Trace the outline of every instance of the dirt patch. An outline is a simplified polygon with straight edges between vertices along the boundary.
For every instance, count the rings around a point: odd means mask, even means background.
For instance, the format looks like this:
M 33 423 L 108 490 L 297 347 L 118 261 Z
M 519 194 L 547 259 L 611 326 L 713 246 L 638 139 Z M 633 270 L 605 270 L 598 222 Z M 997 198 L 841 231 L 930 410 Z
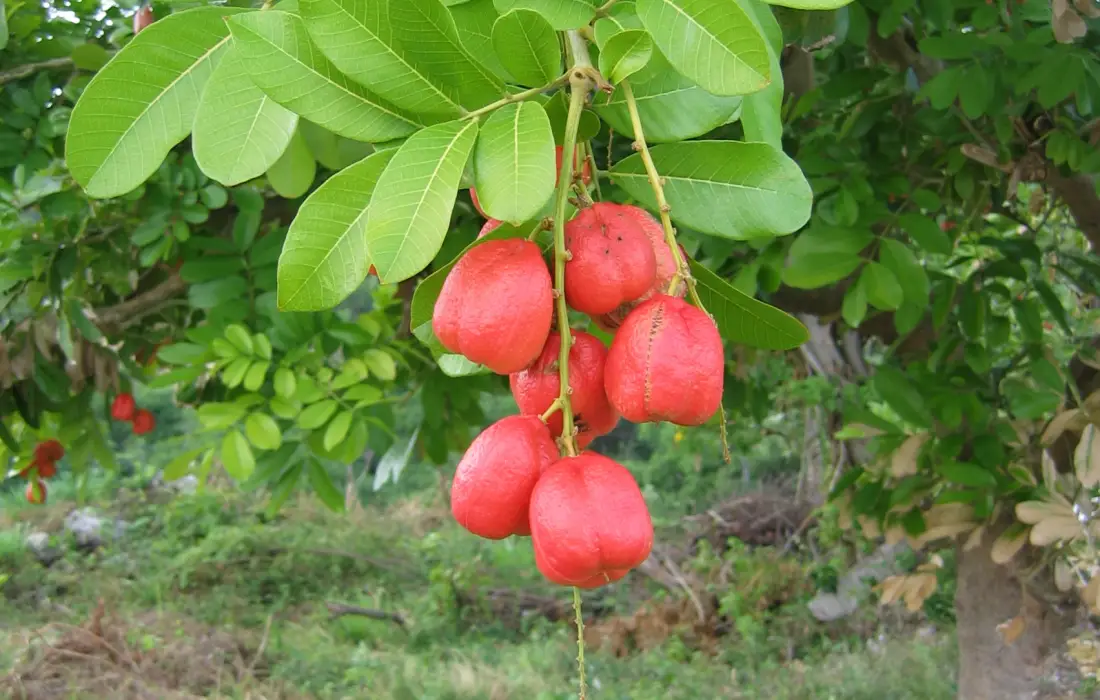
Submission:
M 207 697 L 219 689 L 256 684 L 266 673 L 261 642 L 255 645 L 244 642 L 232 634 L 180 617 L 151 613 L 129 620 L 108 617 L 103 602 L 82 626 L 54 623 L 33 633 L 11 672 L 0 680 L 0 695 L 18 700 L 67 700 L 74 697 L 120 700 L 188 700 Z M 295 697 L 265 689 L 263 696 L 270 699 Z

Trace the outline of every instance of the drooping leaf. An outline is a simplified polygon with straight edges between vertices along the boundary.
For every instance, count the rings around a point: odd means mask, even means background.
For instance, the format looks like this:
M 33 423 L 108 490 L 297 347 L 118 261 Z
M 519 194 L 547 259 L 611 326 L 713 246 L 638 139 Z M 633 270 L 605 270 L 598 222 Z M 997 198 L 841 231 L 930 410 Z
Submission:
M 494 78 L 489 80 L 461 46 L 453 20 L 439 0 L 409 0 L 405 2 L 364 2 L 357 0 L 301 0 L 301 14 L 312 39 L 338 70 L 396 106 L 417 113 L 451 118 L 459 115 L 464 101 L 469 108 L 481 106 L 494 98 L 500 90 Z
M 534 101 L 504 106 L 492 114 L 480 129 L 473 157 L 477 193 L 481 208 L 492 218 L 517 224 L 536 216 L 553 194 L 556 174 L 553 135 L 549 119 L 541 105 Z
M 345 505 L 344 496 L 332 481 L 324 466 L 317 459 L 309 459 L 308 464 L 310 485 L 321 500 L 329 509 L 335 512 L 343 512 Z
M 229 23 L 235 45 L 239 48 L 243 64 L 256 85 L 278 103 L 330 131 L 359 141 L 378 142 L 404 137 L 412 133 L 422 125 L 418 118 L 388 103 L 342 74 L 312 43 L 301 18 L 276 9 L 235 16 Z
M 296 129 L 286 149 L 280 157 L 267 171 L 267 179 L 272 188 L 282 197 L 288 199 L 295 199 L 305 194 L 314 181 L 317 169 L 317 163 L 308 147 L 300 129 Z
M 803 324 L 785 312 L 744 294 L 694 260 L 689 260 L 691 271 L 696 281 L 698 294 L 704 308 L 712 314 L 722 337 L 730 342 L 757 348 L 775 350 L 786 350 L 796 348 L 809 339 L 809 333 Z
M 494 0 L 495 8 L 502 14 L 518 9 L 524 9 L 536 11 L 544 17 L 555 30 L 562 31 L 573 29 L 578 29 L 586 25 L 593 19 L 598 4 L 597 0 Z
M 727 0 L 637 0 L 637 14 L 659 48 L 676 70 L 706 90 L 716 95 L 745 95 L 764 89 L 770 80 L 769 58 L 765 40 L 753 21 L 739 3 Z
M 652 56 L 653 52 L 653 44 L 651 36 L 643 30 L 629 29 L 620 32 L 611 37 L 604 46 L 599 57 L 599 67 L 602 74 L 615 85 L 644 69 Z
M 245 422 L 245 433 L 250 443 L 257 448 L 263 450 L 277 450 L 282 444 L 282 434 L 277 423 L 271 416 L 261 412 L 254 412 L 249 415 Z
M 477 138 L 478 129 L 476 120 L 460 120 L 428 127 L 408 139 L 398 150 L 379 178 L 372 199 L 385 205 L 367 208 L 366 236 L 371 258 L 383 283 L 398 282 L 414 275 L 431 262 L 440 248 L 448 227 L 460 180 Z
M 536 87 L 550 83 L 562 73 L 562 54 L 559 39 L 553 28 L 543 16 L 531 10 L 517 9 L 500 16 L 492 27 L 492 44 L 497 56 L 505 68 L 519 84 Z
M 629 79 L 634 94 L 647 142 L 660 143 L 676 142 L 700 136 L 725 123 L 742 106 L 741 96 L 718 96 L 710 94 L 674 70 L 660 51 L 654 48 L 650 59 L 645 67 Z M 618 132 L 633 138 L 634 132 L 622 90 L 617 90 L 608 98 L 601 96 L 594 100 L 593 109 Z
M 231 45 L 225 52 L 207 83 L 195 117 L 192 141 L 193 154 L 202 171 L 209 177 L 227 186 L 233 186 L 260 176 L 277 161 L 286 149 L 297 126 L 298 115 L 275 102 L 256 86 L 243 68 L 236 47 Z
M 354 414 L 349 411 L 342 411 L 336 415 L 327 427 L 323 439 L 323 443 L 326 450 L 332 450 L 345 439 L 349 431 Z
M 375 477 L 372 488 L 376 491 L 388 480 L 397 483 L 410 458 L 418 437 L 420 429 L 419 425 L 407 442 L 398 442 L 392 445 L 381 458 L 376 468 Z
M 220 457 L 223 465 L 230 476 L 239 482 L 247 480 L 252 474 L 255 468 L 255 460 L 254 455 L 246 439 L 239 430 L 234 429 L 226 433 L 221 444 Z
M 766 144 L 728 141 L 694 141 L 684 143 L 659 145 L 650 150 L 657 171 L 665 182 L 665 197 L 671 207 L 670 217 L 684 225 L 705 233 L 736 239 L 788 234 L 798 230 L 808 221 L 813 198 L 811 189 L 797 164 L 782 152 Z M 616 182 L 651 209 L 656 209 L 656 203 L 640 154 L 634 154 L 616 163 L 611 169 Z
M 102 198 L 119 196 L 130 192 L 154 173 L 170 150 L 190 133 L 203 88 L 230 43 L 224 17 L 244 12 L 243 8 L 221 7 L 199 7 L 175 13 L 151 25 L 136 36 L 90 81 L 73 109 L 69 122 L 65 156 L 69 172 L 91 197 Z
M 166 465 L 163 470 L 161 476 L 164 481 L 169 482 L 178 480 L 187 474 L 193 462 L 206 448 L 197 448 L 179 454 Z
M 278 265 L 277 299 L 280 310 L 313 311 L 330 308 L 340 303 L 364 281 L 370 265 L 370 256 L 365 231 L 371 197 L 383 171 L 395 156 L 396 151 L 380 151 L 341 171 L 327 180 L 304 201 L 289 229 Z M 276 390 L 280 386 L 276 374 Z

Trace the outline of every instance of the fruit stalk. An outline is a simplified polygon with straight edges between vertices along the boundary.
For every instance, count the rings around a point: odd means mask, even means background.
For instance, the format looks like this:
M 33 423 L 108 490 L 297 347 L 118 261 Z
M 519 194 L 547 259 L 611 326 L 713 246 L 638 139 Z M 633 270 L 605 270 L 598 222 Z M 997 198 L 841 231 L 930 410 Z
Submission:
M 564 454 L 571 456 L 577 454 L 574 439 L 574 418 L 570 399 L 569 370 L 569 356 L 572 340 L 565 295 L 565 265 L 569 258 L 565 243 L 565 229 L 566 205 L 572 184 L 573 158 L 563 157 L 556 193 L 553 227 L 554 239 L 554 284 L 559 335 L 561 339 L 559 362 L 560 394 L 559 399 L 563 417 L 562 440 Z M 595 83 L 586 68 L 592 69 L 586 45 L 576 32 L 568 32 L 575 66 L 569 72 L 570 98 L 562 152 L 566 154 L 573 153 L 576 147 L 576 139 L 581 115 L 586 98 Z
M 634 135 L 633 147 L 641 156 L 649 181 L 657 202 L 660 218 L 667 242 L 676 265 L 676 272 L 670 282 L 667 294 L 673 295 L 682 278 L 686 284 L 692 302 L 701 310 L 710 315 L 702 303 L 697 291 L 694 278 L 689 274 L 683 275 L 688 266 L 682 255 L 676 240 L 669 213 L 671 209 L 665 197 L 661 177 L 657 171 L 646 143 L 643 127 L 635 98 L 628 80 L 623 80 L 620 84 L 628 110 Z M 724 461 L 728 463 L 732 462 L 728 443 L 727 419 L 723 404 L 719 406 L 720 434 Z
M 584 652 L 584 628 L 580 590 L 578 587 L 573 587 L 573 607 L 575 615 L 575 621 L 577 629 L 578 653 L 577 657 L 578 665 L 580 690 L 579 695 L 579 700 L 585 700 L 587 691 L 585 665 Z

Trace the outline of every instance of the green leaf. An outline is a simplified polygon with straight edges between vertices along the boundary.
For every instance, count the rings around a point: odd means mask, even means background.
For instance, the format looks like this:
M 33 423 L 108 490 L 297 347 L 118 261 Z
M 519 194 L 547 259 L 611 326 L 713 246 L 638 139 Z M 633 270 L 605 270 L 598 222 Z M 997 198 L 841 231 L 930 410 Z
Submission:
M 297 420 L 299 427 L 308 430 L 313 430 L 318 428 L 325 424 L 332 416 L 338 406 L 336 400 L 325 399 L 306 408 L 300 413 Z
M 221 373 L 221 380 L 227 387 L 234 388 L 241 384 L 250 368 L 251 364 L 251 360 L 247 358 L 239 358 L 232 361 Z
M 340 413 L 331 421 L 326 429 L 323 439 L 323 443 L 326 450 L 332 450 L 345 439 L 349 431 L 354 414 L 350 411 L 344 411 Z
M 782 272 L 783 282 L 789 286 L 805 289 L 819 288 L 845 278 L 857 269 L 863 261 L 859 254 L 875 239 L 871 233 L 857 229 L 814 226 L 799 234 L 788 251 L 788 265 Z
M 630 82 L 648 143 L 678 142 L 700 136 L 725 123 L 743 104 L 740 96 L 717 96 L 709 93 L 675 71 L 660 52 L 654 49 L 646 67 L 631 77 Z M 634 133 L 622 89 L 616 90 L 609 99 L 601 96 L 594 100 L 593 109 L 617 131 L 633 139 Z
M 872 380 L 872 384 L 881 399 L 885 402 L 904 420 L 920 428 L 928 429 L 932 428 L 932 421 L 922 396 L 917 388 L 902 372 L 895 368 L 884 364 L 876 370 Z
M 852 328 L 857 328 L 865 317 L 868 309 L 868 304 L 867 295 L 864 287 L 858 279 L 856 283 L 851 285 L 846 292 L 842 303 L 841 314 L 845 322 Z
M 244 354 L 249 355 L 253 354 L 253 346 L 251 334 L 243 325 L 234 323 L 227 326 L 224 332 L 225 338 Z
M 415 331 L 431 321 L 436 301 L 441 291 L 447 275 L 457 262 L 474 247 L 490 241 L 521 237 L 527 237 L 531 232 L 530 227 L 520 228 L 504 223 L 485 236 L 477 239 L 447 264 L 435 270 L 418 284 L 413 296 L 411 308 L 411 328 Z
M 503 66 L 515 79 L 517 83 L 532 87 L 548 84 L 562 73 L 562 56 L 559 38 L 547 20 L 536 12 L 524 9 L 517 9 L 504 14 L 497 19 L 492 28 L 492 45 Z
M 275 392 L 278 396 L 284 399 L 290 399 L 294 397 L 297 391 L 297 381 L 293 371 L 285 367 L 281 367 L 276 370 L 273 383 Z
M 258 449 L 263 450 L 277 450 L 282 444 L 282 433 L 276 421 L 270 416 L 265 413 L 254 412 L 250 414 L 245 422 L 245 432 L 250 443 Z
M 255 84 L 278 103 L 334 133 L 361 141 L 379 142 L 408 136 L 422 125 L 417 118 L 392 105 L 355 83 L 330 63 L 311 41 L 301 18 L 284 12 L 269 10 L 238 16 L 229 21 L 229 26 L 245 67 Z
M 97 44 L 91 43 L 86 43 L 75 47 L 71 54 L 74 66 L 83 70 L 93 71 L 97 71 L 104 67 L 109 61 L 110 56 L 105 48 Z M 0 16 L 0 25 L 3 25 L 3 18 Z M 0 14 L 2 14 L 2 3 L 0 3 Z M 4 37 L 0 37 L 1 42 Z
M 289 228 L 278 265 L 277 278 L 277 294 L 278 308 L 285 311 L 316 311 L 334 307 L 345 299 L 362 284 L 368 272 L 371 260 L 365 234 L 371 197 L 384 170 L 399 151 L 388 150 L 375 153 L 329 178 L 305 200 Z
M 273 190 L 282 197 L 288 199 L 295 199 L 302 196 L 308 191 L 316 176 L 317 164 L 300 130 L 296 129 L 285 150 L 266 172 L 267 179 Z
M 936 222 L 925 216 L 911 213 L 898 216 L 898 224 L 912 239 L 917 245 L 927 252 L 944 255 L 950 255 L 953 246 L 947 234 L 941 230 Z
M 495 8 L 502 14 L 518 9 L 524 9 L 536 11 L 544 17 L 555 30 L 562 31 L 573 29 L 578 29 L 588 24 L 594 17 L 597 5 L 597 0 L 494 0 Z
M 517 224 L 537 216 L 554 192 L 556 174 L 554 140 L 549 119 L 542 106 L 534 102 L 506 105 L 492 114 L 481 128 L 473 154 L 476 188 L 480 206 L 492 218 Z
M 742 240 L 756 237 L 789 234 L 801 228 L 809 219 L 813 196 L 811 189 L 797 164 L 782 152 L 766 144 L 728 141 L 693 141 L 684 143 L 661 145 L 651 148 L 651 156 L 657 170 L 665 182 L 664 190 L 672 218 L 683 225 L 704 233 Z M 616 163 L 611 169 L 614 179 L 631 195 L 653 210 L 658 207 L 640 154 L 634 154 Z
M 637 0 L 637 14 L 659 48 L 676 70 L 709 92 L 716 95 L 746 95 L 762 89 L 770 82 L 770 68 L 766 41 L 750 17 L 738 3 L 727 0 Z
M 3 50 L 7 46 L 9 38 L 9 32 L 4 4 L 4 0 L 0 0 L 0 50 Z
M 197 416 L 201 424 L 208 430 L 219 430 L 234 424 L 245 415 L 246 408 L 238 404 L 228 403 L 205 403 L 197 408 Z
M 344 496 L 336 487 L 322 464 L 317 459 L 309 459 L 308 463 L 310 483 L 314 491 L 327 507 L 335 512 L 343 512 L 345 507 Z
M 363 359 L 371 374 L 375 377 L 384 381 L 393 381 L 396 376 L 396 363 L 392 356 L 380 349 L 372 348 L 365 351 Z
M 377 491 L 388 479 L 397 484 L 401 474 L 408 463 L 419 434 L 419 426 L 406 443 L 397 442 L 390 447 L 382 457 L 377 465 L 373 485 L 373 490 Z
M 764 89 L 746 96 L 743 100 L 740 119 L 744 132 L 744 141 L 762 141 L 782 151 L 783 122 L 781 115 L 784 91 L 784 82 L 779 56 L 783 48 L 783 37 L 782 30 L 772 12 L 767 6 L 751 0 L 745 6 L 767 40 L 769 64 L 772 80 Z
M 1051 286 L 1043 280 L 1035 280 L 1033 284 L 1041 300 L 1056 321 L 1061 327 L 1065 333 L 1072 334 L 1072 330 L 1067 313 L 1061 302 Z
M 270 366 L 269 362 L 260 361 L 252 364 L 248 369 L 243 379 L 242 386 L 249 391 L 258 391 L 263 385 L 266 379 L 266 373 Z
M 478 128 L 475 119 L 445 123 L 426 128 L 409 138 L 398 150 L 378 180 L 372 199 L 385 205 L 367 208 L 366 237 L 371 259 L 383 283 L 399 282 L 412 276 L 429 264 L 439 250 L 448 227 L 462 174 L 477 139 Z
M 513 78 L 505 68 L 493 49 L 491 35 L 493 26 L 499 14 L 493 4 L 493 0 L 467 0 L 459 4 L 450 6 L 449 11 L 456 25 L 459 37 L 464 47 L 482 63 L 505 81 L 512 82 Z
M 226 186 L 234 186 L 262 175 L 284 152 L 297 125 L 298 115 L 276 103 L 255 85 L 241 63 L 237 49 L 232 44 L 224 54 L 208 80 L 195 116 L 192 146 L 194 156 L 203 173 Z
M 224 16 L 245 12 L 241 7 L 201 7 L 174 13 L 151 25 L 136 36 L 89 82 L 70 115 L 65 148 L 66 165 L 73 177 L 91 197 L 104 198 L 127 194 L 149 178 L 162 163 L 171 148 L 182 141 L 191 130 L 201 93 L 214 68 L 229 44 Z
M 832 10 L 840 8 L 850 4 L 854 0 L 763 0 L 769 4 L 803 10 Z
M 204 360 L 207 355 L 207 349 L 203 346 L 191 343 L 177 343 L 160 348 L 157 353 L 157 356 L 160 361 L 170 364 L 181 365 L 189 365 Z
M 644 30 L 627 29 L 614 35 L 607 42 L 599 56 L 599 67 L 602 74 L 615 85 L 643 69 L 652 57 L 653 51 L 653 40 Z
M 991 487 L 996 486 L 997 482 L 995 475 L 991 472 L 975 464 L 955 461 L 948 461 L 936 465 L 934 469 L 948 481 L 965 486 L 978 487 Z
M 302 0 L 301 13 L 311 37 L 337 69 L 396 106 L 415 113 L 436 115 L 446 119 L 458 116 L 463 107 L 477 108 L 499 98 L 502 86 L 499 80 L 470 56 L 462 45 L 453 19 L 440 0 L 407 0 L 385 3 L 356 0 Z
M 965 115 L 971 119 L 979 119 L 985 112 L 994 95 L 995 79 L 995 74 L 987 72 L 985 68 L 979 64 L 974 64 L 967 70 L 963 79 L 966 88 L 959 92 L 959 101 Z
M 879 262 L 868 262 L 863 269 L 859 282 L 865 289 L 867 298 L 871 305 L 881 310 L 894 310 L 901 306 L 904 299 L 903 290 L 897 278 L 889 268 Z
M 161 477 L 166 482 L 176 481 L 184 476 L 189 472 L 190 468 L 196 457 L 207 448 L 198 448 L 181 453 L 174 458 L 164 467 Z
M 713 272 L 694 260 L 689 261 L 692 274 L 696 281 L 698 293 L 703 306 L 712 314 L 722 337 L 730 342 L 756 348 L 774 350 L 786 350 L 796 348 L 809 339 L 808 330 L 797 319 L 778 309 L 744 294 L 719 277 Z
M 230 476 L 239 482 L 247 480 L 255 470 L 255 459 L 252 451 L 244 436 L 237 430 L 232 430 L 225 435 L 222 442 L 220 455 L 223 465 Z
M 893 273 L 904 292 L 905 303 L 922 307 L 927 306 L 930 290 L 930 282 L 925 270 L 911 250 L 901 242 L 890 239 L 880 240 L 879 261 Z

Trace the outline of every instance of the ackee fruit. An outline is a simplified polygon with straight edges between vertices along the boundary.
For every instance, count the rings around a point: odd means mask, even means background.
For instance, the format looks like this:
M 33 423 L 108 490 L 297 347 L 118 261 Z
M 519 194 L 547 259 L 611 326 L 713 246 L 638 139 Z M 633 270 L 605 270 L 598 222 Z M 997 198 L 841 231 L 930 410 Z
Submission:
M 32 504 L 41 504 L 45 502 L 47 497 L 47 488 L 45 483 L 36 480 L 28 483 L 25 493 L 26 500 Z
M 140 409 L 134 415 L 132 424 L 134 435 L 141 435 L 151 432 L 155 427 L 155 417 L 151 412 L 145 409 Z
M 490 539 L 502 539 L 512 535 L 529 535 L 528 508 L 532 492 L 542 472 L 558 458 L 558 450 L 547 426 L 536 416 L 509 416 L 493 424 L 475 438 L 457 466 L 451 489 L 451 509 L 457 522 L 472 533 Z
M 432 323 L 434 333 L 444 347 L 500 374 L 509 374 L 527 368 L 539 355 L 550 331 L 553 308 L 552 284 L 549 271 L 536 244 L 522 238 L 487 242 L 475 247 L 459 260 L 447 276 L 434 308 Z
M 480 230 L 477 237 L 480 238 L 490 233 L 501 225 L 502 221 L 490 218 L 483 226 Z
M 115 420 L 124 421 L 132 421 L 136 408 L 136 403 L 134 397 L 129 393 L 120 393 L 114 400 L 111 407 L 111 415 Z
M 722 396 L 725 364 L 722 342 L 714 323 L 705 313 L 680 299 L 661 293 L 644 302 L 630 312 L 612 341 L 605 368 L 605 388 L 610 403 L 625 419 L 636 423 L 665 421 L 685 426 L 702 425 L 718 410 Z
M 656 277 L 657 265 L 653 246 L 635 219 L 624 212 L 627 206 L 608 202 L 601 202 L 581 210 L 572 220 L 565 224 L 565 242 L 571 258 L 565 263 L 565 294 L 568 305 L 576 310 L 592 315 L 609 313 L 624 304 L 637 299 L 650 290 Z
M 604 369 L 607 353 L 605 346 L 594 336 L 580 331 L 573 331 L 569 357 L 569 385 L 572 390 L 571 404 L 578 431 L 576 437 L 577 447 L 583 450 L 594 438 L 611 431 L 619 417 L 608 401 L 604 387 Z M 548 410 L 560 393 L 560 364 L 561 336 L 557 331 L 551 332 L 539 358 L 527 369 L 510 375 L 510 387 L 514 398 L 522 414 L 539 416 Z M 547 418 L 551 435 L 561 436 L 564 419 L 559 411 Z
M 530 526 L 537 567 L 548 580 L 561 585 L 595 588 L 620 579 L 649 556 L 653 540 L 653 527 L 645 501 L 635 480 L 627 469 L 610 458 L 591 452 L 585 452 L 575 457 L 565 457 L 551 465 L 540 478 L 532 494 L 530 506 Z
M 36 445 L 34 452 L 34 460 L 40 467 L 44 464 L 54 462 L 60 459 L 64 456 L 65 452 L 64 448 L 58 440 L 50 439 Z

